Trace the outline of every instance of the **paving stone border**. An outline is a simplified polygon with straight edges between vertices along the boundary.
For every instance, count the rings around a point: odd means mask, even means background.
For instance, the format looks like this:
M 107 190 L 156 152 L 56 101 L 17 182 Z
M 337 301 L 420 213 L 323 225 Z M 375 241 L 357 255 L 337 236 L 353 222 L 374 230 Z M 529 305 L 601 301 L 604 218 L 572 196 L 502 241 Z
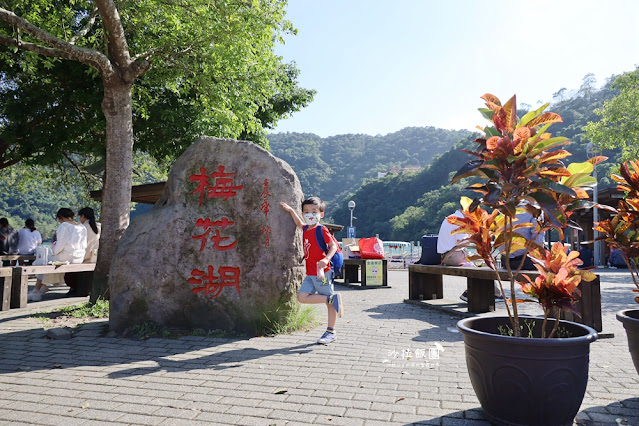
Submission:
M 435 425 L 488 425 L 475 396 L 466 371 L 462 338 L 455 330 L 456 316 L 403 303 L 408 294 L 407 271 L 389 270 L 390 289 L 361 291 L 340 287 L 348 314 L 338 322 L 338 342 L 324 347 L 315 343 L 324 326 L 308 332 L 242 339 L 194 337 L 140 340 L 105 337 L 105 321 L 95 321 L 75 330 L 71 340 L 48 340 L 42 323 L 28 314 L 63 303 L 68 299 L 45 300 L 25 308 L 0 313 L 0 424 L 107 424 L 189 425 L 224 424 L 286 425 L 307 424 L 362 425 L 424 424 Z M 632 364 L 623 327 L 614 318 L 614 311 L 633 305 L 628 272 L 602 272 L 604 331 L 613 332 L 616 337 L 597 341 L 591 347 L 590 376 L 586 396 L 574 424 L 589 425 L 639 424 L 639 377 Z M 448 276 L 452 281 L 445 286 L 445 297 L 452 299 L 462 293 L 465 282 Z

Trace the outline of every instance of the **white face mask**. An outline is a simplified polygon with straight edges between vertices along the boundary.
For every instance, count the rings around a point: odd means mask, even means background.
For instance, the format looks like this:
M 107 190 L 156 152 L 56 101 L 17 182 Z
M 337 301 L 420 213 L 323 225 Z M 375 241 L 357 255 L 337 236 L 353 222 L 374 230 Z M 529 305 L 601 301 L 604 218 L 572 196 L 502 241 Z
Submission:
M 318 224 L 320 220 L 320 214 L 318 213 L 305 213 L 303 216 L 307 224 L 307 225 L 312 226 Z

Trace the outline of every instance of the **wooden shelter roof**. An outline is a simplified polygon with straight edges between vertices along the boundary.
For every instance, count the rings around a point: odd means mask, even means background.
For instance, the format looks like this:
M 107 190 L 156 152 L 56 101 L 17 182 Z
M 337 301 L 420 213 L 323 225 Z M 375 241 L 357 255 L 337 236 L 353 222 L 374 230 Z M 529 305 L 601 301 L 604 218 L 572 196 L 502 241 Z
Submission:
M 149 184 L 137 185 L 132 187 L 131 200 L 132 202 L 148 204 L 155 204 L 162 194 L 165 186 L 166 182 L 158 182 Z M 344 228 L 342 225 L 328 224 L 323 224 L 333 233 L 340 232 Z M 102 203 L 102 190 L 90 191 L 91 198 Z
M 158 182 L 149 184 L 137 185 L 132 187 L 131 201 L 136 203 L 155 204 L 162 194 L 166 182 Z M 94 200 L 102 202 L 102 190 L 90 191 L 91 196 Z

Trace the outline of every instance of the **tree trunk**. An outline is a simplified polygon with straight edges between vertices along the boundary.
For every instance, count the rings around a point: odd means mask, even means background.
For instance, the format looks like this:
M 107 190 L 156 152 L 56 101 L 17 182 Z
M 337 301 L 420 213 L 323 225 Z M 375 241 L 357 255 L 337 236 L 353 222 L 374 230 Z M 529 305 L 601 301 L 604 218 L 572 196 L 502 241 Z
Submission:
M 111 262 L 119 240 L 128 226 L 129 222 L 131 196 L 132 174 L 133 131 L 132 126 L 132 97 L 131 84 L 124 83 L 120 78 L 115 77 L 107 80 L 103 78 L 104 86 L 104 96 L 102 104 L 102 110 L 106 119 L 106 167 L 100 218 L 102 225 L 98 258 L 95 272 L 91 297 L 91 302 L 95 302 L 98 297 L 109 299 L 109 290 L 108 279 Z

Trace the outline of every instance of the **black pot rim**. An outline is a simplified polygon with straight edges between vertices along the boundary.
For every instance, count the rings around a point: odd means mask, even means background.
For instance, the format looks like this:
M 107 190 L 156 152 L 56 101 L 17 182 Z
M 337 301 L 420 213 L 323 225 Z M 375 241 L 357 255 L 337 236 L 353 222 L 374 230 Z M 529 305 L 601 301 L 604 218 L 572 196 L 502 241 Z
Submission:
M 593 343 L 598 337 L 596 330 L 583 324 L 573 322 L 560 319 L 560 323 L 567 323 L 584 329 L 588 333 L 582 336 L 562 338 L 534 338 L 507 336 L 480 331 L 471 327 L 471 324 L 485 320 L 503 319 L 509 323 L 509 316 L 491 316 L 489 317 L 472 317 L 463 319 L 457 322 L 457 328 L 462 334 L 473 335 L 479 335 L 489 337 L 497 342 L 510 343 L 516 343 L 520 345 L 543 346 L 570 346 L 576 343 Z M 542 320 L 542 318 L 530 316 L 525 316 L 519 315 L 520 320 L 525 319 L 531 319 Z M 554 319 L 549 318 L 548 321 L 554 321 Z
M 616 316 L 617 320 L 623 323 L 625 322 L 630 323 L 639 323 L 639 319 L 629 316 L 628 313 L 631 312 L 636 311 L 634 312 L 639 312 L 639 307 L 635 308 L 630 308 L 621 310 L 616 313 Z

